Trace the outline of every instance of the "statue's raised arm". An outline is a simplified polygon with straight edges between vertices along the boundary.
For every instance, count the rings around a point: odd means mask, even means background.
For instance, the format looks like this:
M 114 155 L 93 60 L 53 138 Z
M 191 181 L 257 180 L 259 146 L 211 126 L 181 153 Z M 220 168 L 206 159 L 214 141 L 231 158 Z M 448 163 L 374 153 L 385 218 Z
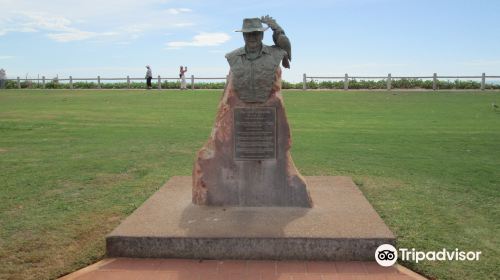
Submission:
M 288 68 L 290 68 L 291 54 L 291 44 L 282 27 L 277 24 L 276 20 L 271 17 L 268 15 L 261 17 L 261 22 L 269 26 L 273 31 L 273 40 L 276 46 L 277 46 L 286 51 L 287 53 L 283 59 L 282 62 L 283 67 Z

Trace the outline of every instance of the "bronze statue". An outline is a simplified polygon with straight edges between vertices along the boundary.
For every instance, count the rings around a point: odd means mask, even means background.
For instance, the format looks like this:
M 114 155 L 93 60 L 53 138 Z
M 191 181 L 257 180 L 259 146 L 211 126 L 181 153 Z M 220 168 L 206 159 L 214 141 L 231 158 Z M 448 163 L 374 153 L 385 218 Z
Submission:
M 260 18 L 252 18 L 244 19 L 242 29 L 236 31 L 243 33 L 245 46 L 237 49 L 227 54 L 226 57 L 230 65 L 234 85 L 240 99 L 246 102 L 265 102 L 269 96 L 274 81 L 276 68 L 279 67 L 280 61 L 285 68 L 290 68 L 291 54 L 291 44 L 284 31 L 276 22 L 272 17 L 267 15 Z M 273 40 L 276 45 L 270 46 L 262 44 L 264 33 L 269 27 L 273 30 Z M 269 26 L 266 28 L 261 24 L 263 23 Z

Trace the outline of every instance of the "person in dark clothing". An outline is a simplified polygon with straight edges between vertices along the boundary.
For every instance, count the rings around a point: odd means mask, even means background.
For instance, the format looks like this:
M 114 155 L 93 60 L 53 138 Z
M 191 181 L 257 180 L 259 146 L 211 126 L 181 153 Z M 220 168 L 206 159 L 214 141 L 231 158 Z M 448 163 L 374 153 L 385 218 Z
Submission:
M 151 81 L 152 79 L 152 73 L 151 69 L 149 65 L 146 65 L 147 71 L 145 78 L 146 78 L 147 84 L 147 89 L 151 89 L 152 87 Z
M 6 78 L 6 73 L 4 69 L 2 67 L 0 70 L 0 89 L 4 89 L 5 88 L 6 80 L 5 82 Z

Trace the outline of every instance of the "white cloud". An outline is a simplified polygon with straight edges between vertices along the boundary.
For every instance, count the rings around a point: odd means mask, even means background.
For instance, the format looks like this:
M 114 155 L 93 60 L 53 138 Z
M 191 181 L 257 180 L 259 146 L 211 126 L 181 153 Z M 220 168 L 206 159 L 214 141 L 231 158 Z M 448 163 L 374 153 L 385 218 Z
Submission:
M 170 8 L 164 11 L 168 13 L 170 14 L 175 15 L 177 15 L 178 14 L 192 12 L 192 10 L 187 8 Z
M 10 59 L 14 58 L 14 56 L 0 56 L 0 60 Z
M 71 20 L 63 16 L 53 15 L 41 12 L 25 11 L 20 12 L 13 12 L 9 14 L 9 16 L 2 18 L 1 22 L 9 27 L 0 29 L 0 36 L 10 32 L 47 32 L 46 36 L 58 42 L 65 42 L 83 40 L 99 37 L 106 36 L 116 35 L 116 32 L 94 32 L 81 30 L 74 27 Z
M 108 36 L 112 36 L 118 34 L 114 32 L 107 32 L 101 33 L 91 32 L 76 30 L 70 30 L 72 31 L 61 33 L 50 33 L 46 36 L 56 41 L 61 42 L 79 41 L 98 37 Z
M 34 30 L 40 29 L 43 30 L 52 30 L 65 31 L 70 29 L 71 21 L 65 17 L 49 15 L 44 13 L 38 12 L 31 12 L 25 11 L 27 12 L 21 12 L 17 13 L 21 16 L 24 16 L 24 21 L 20 22 L 22 27 Z
M 25 33 L 32 32 L 36 32 L 39 31 L 33 28 L 25 27 L 21 27 L 1 28 L 0 26 L 0 36 L 2 36 L 8 33 L 13 32 L 20 32 Z
M 183 7 L 172 7 L 171 0 L 109 0 L 105 1 L 99 0 L 74 1 L 62 0 L 41 1 L 37 0 L 25 0 L 21 1 L 11 0 L 0 0 L 1 11 L 0 16 L 0 37 L 9 33 L 28 32 L 36 32 L 43 33 L 46 37 L 59 42 L 93 39 L 97 37 L 105 37 L 109 40 L 121 42 L 135 40 L 151 32 L 177 31 L 181 28 L 186 28 L 197 24 L 193 21 L 200 18 L 191 9 Z
M 182 47 L 188 47 L 192 46 L 197 47 L 213 46 L 217 46 L 222 44 L 226 42 L 231 38 L 228 34 L 219 32 L 220 33 L 200 33 L 197 35 L 195 35 L 191 41 L 177 41 L 165 43 L 168 49 L 174 49 Z
M 63 42 L 75 40 L 81 40 L 97 36 L 94 32 L 90 32 L 79 30 L 71 26 L 72 22 L 67 18 L 60 16 L 47 14 L 42 12 L 23 11 L 21 12 L 13 12 L 8 16 L 3 18 L 3 25 L 9 26 L 6 28 L 0 29 L 0 36 L 10 32 L 60 32 L 58 33 L 48 33 L 48 37 L 57 41 Z
M 182 22 L 180 23 L 175 23 L 174 26 L 177 27 L 187 27 L 197 25 L 193 22 Z
M 128 33 L 140 33 L 145 31 L 146 30 L 150 29 L 152 27 L 151 24 L 146 24 L 142 23 L 144 24 L 135 24 L 129 25 L 123 28 L 123 32 L 124 31 Z

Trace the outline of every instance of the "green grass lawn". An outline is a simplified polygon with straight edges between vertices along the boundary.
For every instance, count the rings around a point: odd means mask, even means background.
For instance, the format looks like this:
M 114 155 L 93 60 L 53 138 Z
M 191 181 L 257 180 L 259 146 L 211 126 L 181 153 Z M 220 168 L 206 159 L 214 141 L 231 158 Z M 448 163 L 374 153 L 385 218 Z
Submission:
M 49 279 L 63 275 L 103 258 L 105 248 L 104 237 L 173 175 L 190 175 L 195 153 L 209 136 L 221 91 L 85 91 L 13 90 L 0 92 L 0 279 Z M 491 102 L 500 103 L 500 93 L 454 92 L 293 92 L 284 93 L 293 136 L 292 153 L 296 164 L 303 175 L 351 175 L 369 200 L 397 237 L 398 246 L 423 250 L 455 249 L 483 251 L 479 262 L 427 262 L 403 264 L 427 276 L 443 279 L 498 279 L 500 259 L 500 112 L 492 109 Z

